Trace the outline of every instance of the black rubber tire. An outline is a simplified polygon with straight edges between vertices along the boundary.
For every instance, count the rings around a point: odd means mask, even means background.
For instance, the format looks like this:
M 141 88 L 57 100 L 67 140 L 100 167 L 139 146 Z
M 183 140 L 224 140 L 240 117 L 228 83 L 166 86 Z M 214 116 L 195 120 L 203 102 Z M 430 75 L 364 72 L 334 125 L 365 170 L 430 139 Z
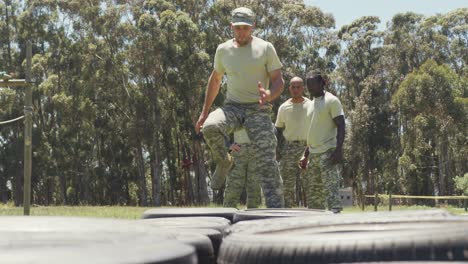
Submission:
M 147 235 L 140 233 L 118 233 L 94 231 L 92 234 L 73 231 L 60 231 L 60 232 L 40 230 L 36 232 L 0 231 L 0 262 L 17 264 L 22 263 L 52 264 L 67 263 L 71 264 L 78 263 L 123 263 L 128 264 L 159 263 L 170 264 L 197 263 L 197 256 L 194 247 L 175 240 L 168 240 L 164 236 L 158 237 L 156 233 Z
M 380 262 L 358 262 L 340 263 L 341 264 L 427 264 L 425 263 L 434 264 L 467 264 L 468 262 L 464 261 L 394 261 L 382 262 L 378 261 Z
M 138 220 L 138 223 L 141 224 L 149 225 L 164 228 L 191 228 L 200 229 L 198 228 L 214 229 L 224 234 L 225 230 L 229 227 L 231 222 L 228 219 L 220 217 L 169 217 L 165 218 L 153 218 L 141 220 Z
M 290 217 L 305 216 L 328 215 L 332 215 L 334 212 L 324 210 L 314 209 L 295 209 L 279 208 L 277 209 L 271 208 L 267 209 L 250 209 L 239 211 L 234 214 L 233 222 L 236 223 L 242 221 L 254 220 L 263 219 L 273 218 Z
M 288 228 L 293 229 L 311 227 L 321 225 L 327 225 L 349 223 L 380 223 L 404 221 L 404 222 L 413 221 L 423 221 L 428 220 L 453 218 L 454 216 L 444 210 L 435 209 L 433 210 L 412 210 L 385 212 L 378 212 L 356 213 L 343 214 L 319 215 L 311 217 L 302 217 L 302 216 L 286 218 L 278 218 L 250 221 L 242 221 L 230 226 L 226 231 L 227 235 L 234 233 L 254 233 L 282 231 Z
M 227 219 L 232 222 L 234 213 L 239 210 L 235 208 L 212 208 L 208 207 L 206 208 L 161 208 L 149 209 L 144 212 L 142 218 L 146 219 L 149 218 L 154 218 L 177 217 L 190 217 L 199 216 L 218 217 L 222 217 Z
M 200 264 L 216 264 L 216 258 L 212 244 L 211 240 L 205 235 L 198 233 L 192 229 L 192 231 L 188 230 L 183 230 L 178 234 L 176 235 L 176 239 L 181 242 L 190 245 L 194 247 L 196 251 L 198 262 Z
M 17 232 L 74 232 L 91 233 L 95 232 L 124 233 L 134 233 L 138 232 L 143 233 L 147 233 L 152 232 L 160 235 L 165 234 L 167 238 L 171 236 L 170 232 L 165 231 L 158 227 L 143 225 L 138 225 L 135 220 L 127 220 L 104 218 L 72 217 L 39 216 L 30 216 L 26 217 L 20 216 L 2 216 L 0 219 L 0 231 Z
M 243 225 L 247 228 L 237 230 L 223 240 L 218 258 L 219 264 L 230 263 L 329 263 L 385 261 L 437 261 L 454 260 L 463 261 L 468 260 L 468 221 L 463 218 L 429 213 L 416 219 L 414 211 L 398 214 L 392 214 L 390 219 L 387 214 L 361 214 L 337 215 L 333 217 L 303 217 L 283 219 L 275 219 L 241 222 L 233 226 Z M 256 222 L 249 230 L 248 224 Z M 266 225 L 275 222 L 280 222 L 270 226 Z M 294 223 L 287 222 L 292 219 Z
M 210 239 L 214 252 L 215 256 L 218 256 L 220 246 L 222 241 L 224 237 L 224 235 L 217 230 L 211 229 L 180 229 L 180 232 L 187 232 L 200 234 L 206 236 Z
M 240 233 L 229 236 L 222 243 L 218 259 L 218 263 L 313 263 L 334 263 L 372 261 L 387 261 L 402 260 L 406 261 L 419 260 L 431 261 L 430 260 L 464 261 L 468 260 L 468 221 L 457 222 L 447 220 L 439 222 L 416 222 L 404 223 L 360 224 L 352 225 L 338 231 L 331 225 L 329 230 L 300 229 L 294 232 L 287 230 L 283 232 L 266 233 L 253 235 Z
M 211 240 L 215 255 L 218 255 L 220 245 L 225 233 L 226 229 L 230 226 L 230 222 L 228 219 L 220 217 L 170 217 L 166 218 L 157 218 L 138 220 L 138 224 L 143 225 L 150 225 L 155 227 L 164 228 L 171 230 L 175 229 L 181 231 L 188 229 L 195 232 L 206 235 Z
M 177 232 L 173 232 L 152 226 L 140 226 L 134 221 L 97 218 L 62 217 L 7 217 L 0 217 L 0 263 L 177 263 L 197 263 L 197 256 L 194 248 L 181 242 L 175 241 Z

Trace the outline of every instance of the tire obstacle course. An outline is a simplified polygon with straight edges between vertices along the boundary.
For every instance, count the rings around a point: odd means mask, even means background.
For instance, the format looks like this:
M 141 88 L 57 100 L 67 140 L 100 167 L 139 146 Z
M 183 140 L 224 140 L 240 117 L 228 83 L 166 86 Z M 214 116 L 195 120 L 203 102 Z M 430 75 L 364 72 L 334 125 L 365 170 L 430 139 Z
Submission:
M 296 209 L 257 209 L 243 210 L 220 208 L 162 208 L 147 210 L 140 220 L 123 220 L 99 218 L 59 217 L 0 217 L 0 259 L 6 263 L 198 263 L 204 264 L 265 263 L 456 263 L 468 262 L 468 217 L 452 215 L 444 210 L 423 210 L 338 214 L 320 210 Z M 238 219 L 232 225 L 230 219 Z

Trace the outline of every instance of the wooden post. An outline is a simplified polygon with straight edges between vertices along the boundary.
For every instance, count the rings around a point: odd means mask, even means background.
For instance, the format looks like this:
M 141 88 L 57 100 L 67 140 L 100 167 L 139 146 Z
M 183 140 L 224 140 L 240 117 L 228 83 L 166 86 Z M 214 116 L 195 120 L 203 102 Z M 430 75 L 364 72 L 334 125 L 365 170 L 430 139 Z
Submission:
M 464 208 L 465 212 L 468 211 L 467 208 L 467 203 L 468 205 L 467 200 L 465 197 L 464 202 Z
M 378 194 L 379 193 L 375 192 L 374 203 L 374 211 L 378 211 Z
M 389 211 L 392 211 L 392 194 L 390 191 L 389 196 Z
M 28 39 L 26 47 L 26 58 L 27 62 L 26 71 L 26 81 L 27 85 L 25 88 L 25 99 L 24 114 L 25 118 L 24 139 L 24 185 L 23 189 L 24 193 L 23 197 L 24 215 L 30 215 L 31 189 L 31 182 L 32 160 L 32 97 L 32 86 L 30 85 L 31 79 L 32 46 L 32 42 Z

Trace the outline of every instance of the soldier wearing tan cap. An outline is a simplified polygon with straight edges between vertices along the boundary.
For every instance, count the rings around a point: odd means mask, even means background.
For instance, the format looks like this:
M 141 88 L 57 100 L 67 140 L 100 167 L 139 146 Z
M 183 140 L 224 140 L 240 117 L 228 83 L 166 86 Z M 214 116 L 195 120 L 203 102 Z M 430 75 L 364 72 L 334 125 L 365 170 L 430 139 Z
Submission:
M 215 56 L 214 68 L 209 79 L 203 108 L 195 127 L 196 133 L 202 129 L 205 139 L 210 148 L 217 166 L 212 178 L 212 189 L 222 189 L 227 175 L 233 162 L 224 141 L 226 135 L 244 127 L 255 149 L 253 159 L 257 160 L 255 170 L 263 190 L 267 207 L 283 207 L 284 203 L 281 178 L 279 174 L 278 165 L 275 158 L 277 141 L 270 116 L 272 109 L 270 102 L 274 100 L 282 93 L 284 84 L 281 71 L 282 65 L 272 44 L 252 35 L 255 22 L 255 16 L 251 9 L 241 7 L 232 11 L 232 18 L 231 27 L 234 37 L 218 46 Z M 227 91 L 225 105 L 210 113 L 211 106 L 219 91 L 222 78 L 226 73 L 227 79 Z

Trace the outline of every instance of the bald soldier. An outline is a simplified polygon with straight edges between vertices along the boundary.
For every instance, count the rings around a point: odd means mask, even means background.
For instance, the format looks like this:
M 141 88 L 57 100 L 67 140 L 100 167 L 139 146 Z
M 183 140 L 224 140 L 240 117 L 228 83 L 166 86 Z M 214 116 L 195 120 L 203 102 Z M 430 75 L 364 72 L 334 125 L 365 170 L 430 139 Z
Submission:
M 297 205 L 296 201 L 301 199 L 296 199 L 297 189 L 301 188 L 296 184 L 300 181 L 301 169 L 297 166 L 297 162 L 302 156 L 306 143 L 308 128 L 305 124 L 305 120 L 309 120 L 311 115 L 311 100 L 303 96 L 304 88 L 304 84 L 302 78 L 295 77 L 290 80 L 289 90 L 291 97 L 279 107 L 277 118 L 275 125 L 277 129 L 280 145 L 279 155 L 280 157 L 280 173 L 283 180 L 285 204 L 285 207 L 289 208 Z

